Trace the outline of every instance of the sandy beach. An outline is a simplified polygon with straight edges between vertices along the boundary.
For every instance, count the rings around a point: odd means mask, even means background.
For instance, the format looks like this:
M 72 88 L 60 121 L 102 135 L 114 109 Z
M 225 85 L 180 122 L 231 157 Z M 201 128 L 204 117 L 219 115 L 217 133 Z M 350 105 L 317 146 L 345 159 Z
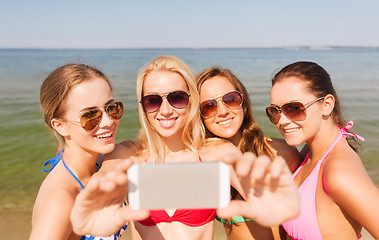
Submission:
M 28 239 L 31 229 L 31 211 L 19 211 L 17 212 L 0 212 L 0 233 L 1 239 L 13 240 Z M 214 240 L 222 240 L 226 239 L 226 237 L 222 224 L 216 221 L 215 233 Z M 361 240 L 374 240 L 374 238 L 363 228 Z M 127 230 L 123 235 L 122 239 L 124 240 L 131 239 L 130 234 L 127 228 Z

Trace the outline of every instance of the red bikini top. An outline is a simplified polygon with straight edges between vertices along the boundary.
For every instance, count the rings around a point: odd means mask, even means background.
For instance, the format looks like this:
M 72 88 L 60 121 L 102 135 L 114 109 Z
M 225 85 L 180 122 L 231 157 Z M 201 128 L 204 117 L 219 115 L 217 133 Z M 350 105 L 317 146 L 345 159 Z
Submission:
M 173 222 L 175 221 L 180 222 L 188 226 L 195 227 L 201 226 L 209 222 L 214 220 L 216 215 L 216 209 L 177 209 L 171 217 L 170 217 L 165 210 L 150 210 L 150 216 L 146 219 L 138 222 L 145 226 L 153 226 L 159 223 L 164 222 Z M 197 154 L 200 162 L 202 162 L 199 152 Z
M 137 221 L 141 224 L 145 226 L 152 226 L 156 225 L 161 222 L 170 222 L 177 221 L 182 223 L 188 226 L 195 227 L 201 226 L 209 222 L 214 220 L 216 215 L 216 209 L 177 209 L 171 218 L 165 210 L 150 210 L 150 217 L 142 221 Z

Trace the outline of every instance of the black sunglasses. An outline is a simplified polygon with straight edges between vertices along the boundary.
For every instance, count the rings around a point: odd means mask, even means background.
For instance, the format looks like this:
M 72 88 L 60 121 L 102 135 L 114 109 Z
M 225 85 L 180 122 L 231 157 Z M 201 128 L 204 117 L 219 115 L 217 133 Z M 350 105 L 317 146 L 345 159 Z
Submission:
M 140 102 L 142 104 L 144 111 L 149 113 L 157 111 L 160 107 L 163 101 L 163 98 L 166 98 L 171 106 L 178 109 L 182 109 L 186 107 L 188 105 L 190 96 L 187 92 L 183 91 L 174 91 L 169 93 L 163 94 L 153 94 L 144 96 Z

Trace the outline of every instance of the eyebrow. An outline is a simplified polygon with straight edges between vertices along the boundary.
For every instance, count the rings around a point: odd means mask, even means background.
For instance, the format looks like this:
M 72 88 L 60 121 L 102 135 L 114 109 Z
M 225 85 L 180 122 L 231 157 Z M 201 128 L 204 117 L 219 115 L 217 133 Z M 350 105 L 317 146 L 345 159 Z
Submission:
M 83 109 L 80 111 L 78 112 L 80 113 L 84 113 L 82 112 L 93 110 L 98 108 L 97 106 L 93 106 L 91 107 L 87 107 Z M 115 100 L 113 99 L 111 99 L 107 101 L 104 105 L 105 106 L 109 105 L 110 104 L 115 102 Z

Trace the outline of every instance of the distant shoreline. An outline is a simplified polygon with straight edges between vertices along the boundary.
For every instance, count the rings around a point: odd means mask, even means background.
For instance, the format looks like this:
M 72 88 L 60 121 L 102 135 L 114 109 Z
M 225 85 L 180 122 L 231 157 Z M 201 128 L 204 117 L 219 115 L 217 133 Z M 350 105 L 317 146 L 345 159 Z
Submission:
M 242 49 L 240 50 L 247 49 L 272 49 L 295 50 L 378 50 L 379 46 L 349 46 L 327 45 L 301 45 L 297 46 L 288 46 L 266 47 L 174 47 L 170 48 L 164 47 L 136 47 L 114 48 L 54 48 L 26 47 L 22 47 L 6 48 L 0 47 L 0 51 L 7 50 L 50 50 L 229 50 L 227 49 L 235 50 Z

